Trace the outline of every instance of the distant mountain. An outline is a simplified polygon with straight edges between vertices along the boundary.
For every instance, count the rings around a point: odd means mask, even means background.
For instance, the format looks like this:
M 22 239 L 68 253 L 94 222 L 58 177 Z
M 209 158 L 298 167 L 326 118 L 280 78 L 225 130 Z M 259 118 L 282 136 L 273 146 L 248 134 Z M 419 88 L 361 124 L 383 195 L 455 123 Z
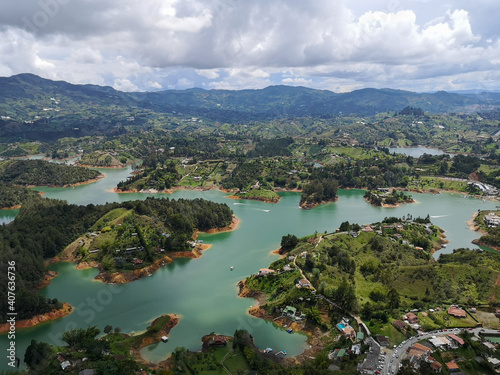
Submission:
M 419 93 L 389 89 L 364 89 L 342 94 L 302 87 L 272 86 L 257 90 L 209 90 L 197 89 L 126 93 L 111 88 L 94 85 L 75 85 L 62 81 L 53 81 L 30 74 L 22 74 L 0 79 L 0 137 L 17 137 L 46 140 L 63 137 L 103 134 L 119 134 L 130 126 L 144 127 L 159 116 L 172 113 L 205 118 L 214 121 L 232 123 L 267 120 L 288 117 L 355 115 L 368 116 L 387 111 L 399 111 L 408 106 L 419 108 L 431 113 L 486 111 L 500 108 L 500 93 L 491 92 L 458 94 L 441 91 L 434 93 Z

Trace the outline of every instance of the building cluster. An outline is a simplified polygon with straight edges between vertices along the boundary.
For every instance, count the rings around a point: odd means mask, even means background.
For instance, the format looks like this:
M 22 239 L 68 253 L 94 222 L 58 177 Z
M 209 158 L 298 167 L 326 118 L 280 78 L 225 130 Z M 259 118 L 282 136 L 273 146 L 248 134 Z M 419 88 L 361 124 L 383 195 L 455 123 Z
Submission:
M 495 227 L 500 226 L 500 216 L 497 216 L 495 212 L 489 212 L 489 213 L 485 215 L 483 220 L 484 220 L 485 225 L 489 227 Z
M 498 195 L 498 190 L 494 186 L 484 183 L 476 181 L 471 181 L 466 185 L 474 187 L 480 190 L 482 194 L 490 196 L 494 196 Z

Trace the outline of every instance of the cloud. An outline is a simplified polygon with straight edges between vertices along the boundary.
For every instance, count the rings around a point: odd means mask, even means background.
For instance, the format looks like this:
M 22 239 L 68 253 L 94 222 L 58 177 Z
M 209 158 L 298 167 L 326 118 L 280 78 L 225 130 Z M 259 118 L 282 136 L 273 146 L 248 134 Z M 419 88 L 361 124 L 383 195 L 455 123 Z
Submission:
M 6 75 L 27 72 L 78 83 L 108 84 L 124 90 L 198 87 L 253 88 L 269 84 L 296 83 L 310 84 L 314 87 L 337 89 L 344 87 L 399 87 L 405 84 L 407 89 L 421 90 L 434 77 L 439 84 L 453 86 L 450 82 L 474 82 L 470 77 L 476 74 L 478 78 L 497 71 L 500 57 L 499 31 L 491 12 L 500 9 L 494 1 L 480 0 L 472 7 L 468 1 L 457 0 L 455 8 L 436 0 L 410 0 L 406 2 L 387 0 L 360 1 L 298 0 L 253 1 L 235 0 L 108 0 L 104 2 L 95 0 L 35 0 L 24 2 L 1 2 L 0 7 L 0 74 Z

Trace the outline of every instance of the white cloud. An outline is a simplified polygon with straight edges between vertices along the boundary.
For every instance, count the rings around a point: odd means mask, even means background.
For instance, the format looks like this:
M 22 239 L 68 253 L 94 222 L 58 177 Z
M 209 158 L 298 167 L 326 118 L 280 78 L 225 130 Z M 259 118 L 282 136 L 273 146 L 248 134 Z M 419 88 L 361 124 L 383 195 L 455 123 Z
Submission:
M 300 0 L 251 1 L 235 0 L 109 0 L 105 2 L 94 0 L 69 1 L 65 0 L 40 0 L 28 2 L 3 2 L 0 6 L 0 74 L 6 75 L 29 72 L 56 79 L 63 79 L 78 83 L 108 84 L 123 90 L 200 87 L 252 88 L 281 83 L 310 85 L 320 88 L 369 87 L 403 87 L 418 90 L 429 87 L 430 82 L 453 88 L 463 75 L 462 84 L 474 85 L 473 77 L 496 76 L 500 58 L 499 31 L 493 13 L 500 8 L 495 1 L 479 0 L 472 5 L 464 0 L 457 0 L 455 6 L 435 0 L 410 0 L 406 2 L 387 0 L 362 1 Z

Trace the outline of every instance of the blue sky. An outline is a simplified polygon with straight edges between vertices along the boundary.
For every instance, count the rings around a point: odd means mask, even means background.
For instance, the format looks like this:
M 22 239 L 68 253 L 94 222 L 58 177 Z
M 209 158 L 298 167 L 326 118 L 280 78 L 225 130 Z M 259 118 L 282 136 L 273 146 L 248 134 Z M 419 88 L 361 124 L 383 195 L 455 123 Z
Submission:
M 402 89 L 414 91 L 461 90 L 498 90 L 500 59 L 500 26 L 495 18 L 500 12 L 500 2 L 493 0 L 344 0 L 142 0 L 44 0 L 8 1 L 0 3 L 0 77 L 29 72 L 51 79 L 111 86 L 122 91 L 145 91 L 199 87 L 206 89 L 252 89 L 281 84 L 303 86 L 340 92 L 369 87 Z

